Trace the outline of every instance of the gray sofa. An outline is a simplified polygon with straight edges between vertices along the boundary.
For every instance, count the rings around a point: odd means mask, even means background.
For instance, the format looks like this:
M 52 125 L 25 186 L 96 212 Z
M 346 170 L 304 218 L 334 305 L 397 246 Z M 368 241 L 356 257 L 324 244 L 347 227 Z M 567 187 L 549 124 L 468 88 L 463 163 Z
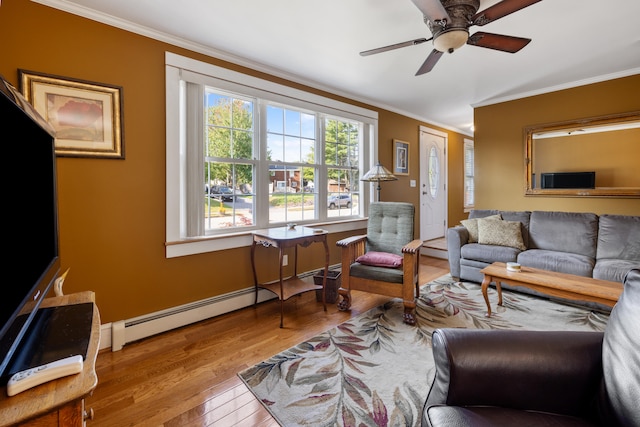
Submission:
M 494 262 L 517 262 L 525 266 L 611 281 L 622 282 L 627 272 L 634 268 L 640 268 L 640 216 L 627 216 L 573 212 L 473 210 L 463 224 L 447 229 L 448 257 L 452 276 L 457 279 L 480 283 L 483 278 L 481 269 Z M 482 232 L 488 223 L 486 217 L 499 215 L 506 224 L 519 223 L 522 241 L 515 243 L 486 244 L 495 242 L 479 233 L 474 237 L 479 240 L 470 242 L 470 233 Z M 535 294 L 539 293 L 523 287 L 515 289 L 503 283 L 503 288 Z M 480 228 L 474 232 L 472 225 L 481 217 L 486 219 L 475 223 Z

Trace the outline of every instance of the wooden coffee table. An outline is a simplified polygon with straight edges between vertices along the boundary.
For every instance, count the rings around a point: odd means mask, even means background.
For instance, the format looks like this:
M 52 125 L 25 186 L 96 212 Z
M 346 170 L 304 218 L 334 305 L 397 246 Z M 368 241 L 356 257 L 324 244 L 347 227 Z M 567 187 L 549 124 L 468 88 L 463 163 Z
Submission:
M 578 301 L 590 301 L 613 307 L 624 289 L 622 283 L 602 280 L 522 266 L 520 273 L 507 270 L 505 263 L 497 262 L 486 267 L 480 271 L 484 276 L 481 289 L 487 306 L 487 317 L 491 317 L 491 308 L 487 292 L 490 283 L 495 282 L 498 295 L 498 305 L 503 306 L 501 282 L 516 286 L 523 286 L 548 295 Z

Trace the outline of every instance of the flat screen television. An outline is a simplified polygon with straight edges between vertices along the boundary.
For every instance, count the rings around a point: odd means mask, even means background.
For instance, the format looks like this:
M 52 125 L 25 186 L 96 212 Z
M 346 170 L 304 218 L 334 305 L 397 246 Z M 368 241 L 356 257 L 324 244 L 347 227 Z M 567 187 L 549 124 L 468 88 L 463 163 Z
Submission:
M 544 173 L 541 174 L 541 188 L 546 189 L 591 189 L 595 188 L 595 171 L 590 171 L 588 172 L 566 172 Z
M 19 358 L 23 343 L 28 340 L 31 328 L 42 300 L 49 291 L 60 271 L 55 148 L 55 132 L 49 125 L 28 103 L 17 90 L 0 76 L 0 131 L 2 135 L 4 164 L 2 189 L 4 226 L 2 238 L 6 248 L 3 262 L 5 275 L 2 280 L 0 302 L 0 379 L 4 385 L 15 366 L 15 359 Z

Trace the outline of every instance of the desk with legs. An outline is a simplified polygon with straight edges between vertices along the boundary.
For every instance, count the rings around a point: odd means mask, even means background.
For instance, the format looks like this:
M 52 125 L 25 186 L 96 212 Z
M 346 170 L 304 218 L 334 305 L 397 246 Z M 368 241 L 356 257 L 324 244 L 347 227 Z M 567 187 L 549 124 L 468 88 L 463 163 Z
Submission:
M 280 301 L 280 327 L 283 328 L 283 307 L 284 301 L 293 296 L 304 292 L 321 289 L 324 310 L 326 311 L 326 284 L 329 262 L 329 250 L 327 242 L 327 231 L 306 227 L 282 227 L 253 231 L 253 242 L 251 250 L 251 258 L 255 287 L 255 304 L 257 304 L 259 288 L 264 288 L 276 294 Z M 299 278 L 297 274 L 297 260 L 298 246 L 306 247 L 319 241 L 324 245 L 325 253 L 325 260 L 323 282 L 321 286 Z M 279 248 L 279 280 L 267 283 L 259 283 L 255 263 L 255 250 L 257 245 Z M 293 247 L 295 252 L 293 263 L 294 269 L 293 277 L 283 278 L 283 267 L 284 249 Z

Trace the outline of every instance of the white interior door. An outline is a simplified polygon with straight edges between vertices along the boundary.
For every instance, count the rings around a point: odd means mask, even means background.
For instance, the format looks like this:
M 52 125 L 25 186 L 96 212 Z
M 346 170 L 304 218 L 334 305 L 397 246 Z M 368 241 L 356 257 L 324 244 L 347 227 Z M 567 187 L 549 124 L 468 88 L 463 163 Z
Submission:
M 447 211 L 446 154 L 447 134 L 442 132 L 420 126 L 420 188 L 421 192 L 420 201 L 421 205 L 420 216 L 420 238 L 424 241 L 445 237 Z

